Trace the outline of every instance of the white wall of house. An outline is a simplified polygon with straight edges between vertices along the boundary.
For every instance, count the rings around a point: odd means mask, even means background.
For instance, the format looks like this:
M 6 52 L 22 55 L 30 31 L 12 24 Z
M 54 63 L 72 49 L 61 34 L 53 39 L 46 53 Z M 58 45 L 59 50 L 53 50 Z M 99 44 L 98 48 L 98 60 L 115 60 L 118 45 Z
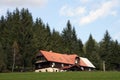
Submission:
M 61 72 L 61 70 L 57 68 L 56 68 L 48 67 L 50 68 L 46 68 L 35 70 L 35 72 Z

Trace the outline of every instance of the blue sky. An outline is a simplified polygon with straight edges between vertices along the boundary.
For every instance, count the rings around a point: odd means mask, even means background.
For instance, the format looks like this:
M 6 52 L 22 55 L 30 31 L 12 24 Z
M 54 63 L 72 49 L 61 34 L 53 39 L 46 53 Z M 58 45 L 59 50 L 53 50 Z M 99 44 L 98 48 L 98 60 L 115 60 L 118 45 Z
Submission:
M 120 4 L 120 0 L 23 0 L 25 1 L 17 0 L 0 0 L 0 16 L 3 15 L 5 15 L 7 10 L 12 11 L 16 9 L 14 8 L 20 8 L 18 9 L 24 8 L 28 8 L 30 12 L 31 12 L 34 19 L 34 20 L 38 17 L 39 17 L 44 21 L 42 22 L 47 23 L 49 24 L 51 29 L 53 29 L 53 28 L 60 32 L 62 32 L 63 28 L 67 27 L 66 26 L 67 21 L 70 20 L 72 25 L 73 26 L 75 27 L 78 38 L 80 38 L 83 42 L 84 44 L 88 39 L 90 34 L 92 34 L 93 38 L 98 42 L 102 40 L 104 36 L 106 30 L 108 30 L 113 40 L 117 40 L 120 42 Z

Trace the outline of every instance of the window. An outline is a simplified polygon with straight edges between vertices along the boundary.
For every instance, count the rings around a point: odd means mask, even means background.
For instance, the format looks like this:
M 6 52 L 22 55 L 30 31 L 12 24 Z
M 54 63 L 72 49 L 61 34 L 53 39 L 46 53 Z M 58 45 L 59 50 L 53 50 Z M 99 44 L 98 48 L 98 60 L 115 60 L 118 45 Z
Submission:
M 75 61 L 76 65 L 78 62 L 77 58 Z
M 64 67 L 64 64 L 61 64 L 62 67 Z
M 41 68 L 41 65 L 39 63 L 38 68 Z
M 55 65 L 55 63 L 52 63 L 51 67 L 54 67 Z
M 75 59 L 75 64 L 78 64 L 80 60 L 79 56 L 78 58 L 77 56 Z

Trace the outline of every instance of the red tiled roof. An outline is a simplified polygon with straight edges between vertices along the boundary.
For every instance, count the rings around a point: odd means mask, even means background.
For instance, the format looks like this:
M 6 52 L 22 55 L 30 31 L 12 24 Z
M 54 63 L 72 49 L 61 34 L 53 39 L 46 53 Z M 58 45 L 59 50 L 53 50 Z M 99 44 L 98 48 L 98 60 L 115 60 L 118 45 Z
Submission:
M 69 64 L 74 64 L 75 60 L 75 58 L 78 56 L 75 54 L 71 55 L 63 54 L 52 52 L 51 52 L 40 50 L 41 54 L 44 55 L 45 58 L 49 61 L 62 63 Z

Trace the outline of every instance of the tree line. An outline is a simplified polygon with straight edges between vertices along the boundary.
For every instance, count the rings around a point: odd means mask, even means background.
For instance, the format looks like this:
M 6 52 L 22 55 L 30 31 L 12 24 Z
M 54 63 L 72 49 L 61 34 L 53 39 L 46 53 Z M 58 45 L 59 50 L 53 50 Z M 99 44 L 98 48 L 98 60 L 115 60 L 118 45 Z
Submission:
M 54 29 L 52 31 L 48 23 L 44 24 L 41 18 L 36 18 L 36 20 L 34 22 L 33 19 L 32 14 L 30 13 L 28 9 L 24 9 L 24 8 L 20 10 L 16 8 L 13 12 L 9 12 L 8 10 L 5 16 L 1 16 L 0 21 L 0 72 L 4 72 L 19 71 L 23 70 L 24 71 L 30 71 L 34 70 L 34 65 L 36 52 L 37 54 L 39 50 L 46 50 L 48 51 L 53 50 L 51 51 L 62 53 L 77 54 L 80 56 L 86 57 L 95 65 L 97 70 L 102 70 L 102 62 L 104 61 L 106 65 L 106 70 L 120 70 L 120 45 L 116 39 L 114 42 L 110 36 L 108 31 L 106 31 L 104 35 L 102 40 L 99 42 L 96 41 L 92 36 L 92 34 L 90 34 L 88 39 L 86 43 L 84 45 L 81 40 L 82 39 L 77 38 L 77 35 L 74 27 L 71 25 L 70 20 L 67 21 L 66 26 L 63 30 L 62 33 L 60 33 Z

